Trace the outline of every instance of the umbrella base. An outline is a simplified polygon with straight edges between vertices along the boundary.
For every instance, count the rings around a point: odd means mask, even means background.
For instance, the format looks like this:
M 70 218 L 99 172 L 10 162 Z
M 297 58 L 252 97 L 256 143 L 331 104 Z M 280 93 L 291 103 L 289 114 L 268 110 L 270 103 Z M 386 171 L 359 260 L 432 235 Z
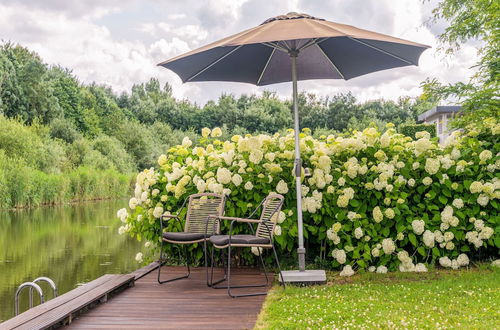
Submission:
M 283 281 L 288 284 L 304 285 L 325 284 L 326 282 L 326 274 L 324 270 L 307 270 L 303 271 L 295 270 L 288 271 L 282 271 Z M 279 278 L 281 283 L 282 281 L 281 276 Z

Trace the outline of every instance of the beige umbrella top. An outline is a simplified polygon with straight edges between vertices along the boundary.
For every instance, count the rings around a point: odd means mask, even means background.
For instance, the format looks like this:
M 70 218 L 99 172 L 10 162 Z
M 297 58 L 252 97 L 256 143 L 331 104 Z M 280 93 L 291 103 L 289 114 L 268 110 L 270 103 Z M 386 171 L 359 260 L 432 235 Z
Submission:
M 293 40 L 341 37 L 379 41 L 395 43 L 423 48 L 429 48 L 430 46 L 358 28 L 351 25 L 342 24 L 328 21 L 305 14 L 301 14 L 292 12 L 285 15 L 280 15 L 269 19 L 265 21 L 260 25 L 222 39 L 165 61 L 157 64 L 163 66 L 168 63 L 199 53 L 218 47 L 238 46 L 252 44 L 272 43 L 276 42 Z

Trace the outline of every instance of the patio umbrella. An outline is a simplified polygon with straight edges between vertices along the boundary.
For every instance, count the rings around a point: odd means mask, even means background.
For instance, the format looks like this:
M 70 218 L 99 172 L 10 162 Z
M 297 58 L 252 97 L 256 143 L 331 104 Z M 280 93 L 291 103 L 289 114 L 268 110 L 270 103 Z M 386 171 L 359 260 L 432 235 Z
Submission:
M 376 71 L 418 64 L 419 55 L 429 46 L 361 29 L 348 25 L 331 22 L 305 14 L 292 13 L 268 19 L 258 26 L 236 34 L 158 64 L 173 71 L 185 82 L 208 81 L 226 81 L 250 83 L 260 86 L 277 83 L 292 81 L 295 140 L 295 166 L 297 206 L 299 272 L 284 273 L 285 280 L 304 282 L 309 281 L 318 282 L 325 281 L 324 271 L 305 271 L 305 253 L 303 237 L 301 182 L 301 163 L 299 145 L 299 122 L 297 98 L 297 81 L 313 79 L 342 79 L 346 80 Z

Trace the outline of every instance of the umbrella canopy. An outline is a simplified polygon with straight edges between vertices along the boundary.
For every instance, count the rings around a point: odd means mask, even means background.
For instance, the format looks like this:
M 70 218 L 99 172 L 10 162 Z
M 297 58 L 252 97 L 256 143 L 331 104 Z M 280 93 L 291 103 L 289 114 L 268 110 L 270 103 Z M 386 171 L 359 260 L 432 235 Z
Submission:
M 270 18 L 258 26 L 158 64 L 177 73 L 184 82 L 209 81 L 228 81 L 249 83 L 257 85 L 264 85 L 292 81 L 295 141 L 295 167 L 297 206 L 299 272 L 288 272 L 287 277 L 290 281 L 305 282 L 323 282 L 327 279 L 324 271 L 305 273 L 305 254 L 303 234 L 301 183 L 301 166 L 299 136 L 299 122 L 297 96 L 297 81 L 312 79 L 349 79 L 373 72 L 392 68 L 418 64 L 419 55 L 429 46 L 357 28 L 352 26 L 326 21 L 306 14 L 288 13 L 288 14 Z
M 177 73 L 184 82 L 207 81 L 228 81 L 249 83 L 257 85 L 265 85 L 290 81 L 292 76 L 289 54 L 292 49 L 300 52 L 297 62 L 297 80 L 320 79 L 349 79 L 369 73 L 386 69 L 411 65 L 417 65 L 420 54 L 429 46 L 361 29 L 348 25 L 331 22 L 304 14 L 291 13 L 268 19 L 260 25 L 158 64 Z

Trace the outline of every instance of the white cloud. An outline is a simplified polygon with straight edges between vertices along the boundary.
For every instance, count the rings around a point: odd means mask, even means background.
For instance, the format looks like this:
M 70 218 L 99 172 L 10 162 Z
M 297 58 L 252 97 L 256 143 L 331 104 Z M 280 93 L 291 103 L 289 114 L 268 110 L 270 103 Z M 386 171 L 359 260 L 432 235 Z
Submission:
M 159 62 L 210 42 L 259 24 L 269 17 L 292 11 L 307 12 L 311 15 L 376 31 L 431 45 L 432 49 L 425 51 L 421 57 L 419 67 L 408 67 L 375 73 L 347 81 L 333 80 L 303 81 L 299 85 L 299 89 L 315 92 L 324 96 L 351 90 L 358 99 L 365 100 L 381 97 L 395 99 L 403 95 L 417 96 L 420 92 L 419 83 L 428 77 L 436 77 L 445 82 L 465 81 L 474 72 L 471 68 L 477 60 L 476 50 L 473 45 L 466 45 L 453 57 L 445 58 L 437 52 L 436 34 L 443 30 L 442 21 L 436 26 L 425 24 L 434 5 L 412 0 L 359 0 L 345 1 L 295 0 L 283 1 L 261 0 L 211 0 L 204 2 L 189 0 L 181 2 L 140 2 L 136 0 L 82 1 L 70 6 L 68 2 L 51 0 L 42 2 L 36 1 L 5 1 L 0 4 L 0 39 L 19 43 L 39 53 L 46 62 L 71 68 L 81 81 L 88 83 L 94 81 L 112 86 L 117 91 L 129 90 L 133 84 L 146 81 L 151 77 L 158 77 L 162 83 L 168 81 L 173 85 L 174 95 L 200 103 L 216 98 L 223 92 L 235 94 L 261 92 L 265 90 L 277 91 L 281 97 L 289 97 L 291 90 L 290 84 L 280 84 L 261 88 L 246 84 L 228 83 L 196 83 L 182 85 L 180 79 L 171 71 L 155 66 Z M 135 8 L 151 9 L 138 13 L 134 12 Z M 135 32 L 127 36 L 126 28 Z

